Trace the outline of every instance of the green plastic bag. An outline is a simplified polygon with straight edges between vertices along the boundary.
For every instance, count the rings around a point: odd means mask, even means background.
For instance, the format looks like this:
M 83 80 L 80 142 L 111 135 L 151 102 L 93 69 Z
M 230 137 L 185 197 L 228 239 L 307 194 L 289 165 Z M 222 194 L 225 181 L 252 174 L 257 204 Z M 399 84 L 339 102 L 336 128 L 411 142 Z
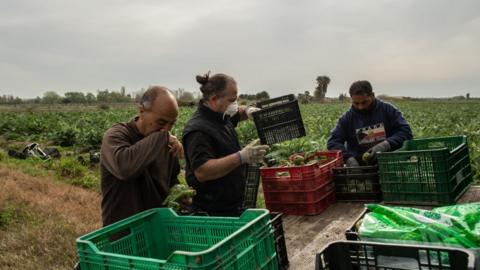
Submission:
M 392 207 L 375 204 L 370 204 L 366 206 L 370 211 L 364 217 L 358 231 L 361 239 L 371 241 L 437 245 L 448 246 L 461 247 L 473 249 L 480 247 L 480 203 L 456 205 L 436 208 L 428 210 L 406 207 Z

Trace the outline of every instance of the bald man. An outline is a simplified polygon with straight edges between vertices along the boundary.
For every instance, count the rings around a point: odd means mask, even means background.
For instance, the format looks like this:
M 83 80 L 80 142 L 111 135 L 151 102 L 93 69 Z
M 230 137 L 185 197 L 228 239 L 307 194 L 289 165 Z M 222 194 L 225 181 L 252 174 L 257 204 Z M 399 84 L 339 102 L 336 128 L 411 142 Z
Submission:
M 108 129 L 104 135 L 101 148 L 101 161 L 100 165 L 101 175 L 102 203 L 102 219 L 105 226 L 145 210 L 161 206 L 168 193 L 169 188 L 178 183 L 177 177 L 180 170 L 178 157 L 183 155 L 183 148 L 180 142 L 169 132 L 176 121 L 179 111 L 176 99 L 166 87 L 155 86 L 149 88 L 144 94 L 138 108 L 138 116 L 126 123 L 119 123 Z

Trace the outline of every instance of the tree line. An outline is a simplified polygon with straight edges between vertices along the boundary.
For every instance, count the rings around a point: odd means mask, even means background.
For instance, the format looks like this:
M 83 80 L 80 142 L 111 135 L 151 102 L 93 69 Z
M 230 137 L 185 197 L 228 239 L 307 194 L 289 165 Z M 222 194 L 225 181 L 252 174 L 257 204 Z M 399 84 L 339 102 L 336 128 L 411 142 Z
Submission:
M 116 103 L 121 103 L 138 102 L 146 89 L 142 89 L 132 94 L 127 94 L 124 86 L 119 91 L 109 90 L 110 89 L 98 90 L 96 94 L 89 92 L 85 93 L 80 91 L 69 91 L 61 95 L 54 91 L 46 91 L 42 97 L 38 96 L 33 99 L 23 99 L 9 95 L 0 96 L 0 104 L 10 104 L 15 105 L 24 103 L 29 104 L 46 104 L 50 105 L 57 104 L 77 104 Z M 313 96 L 310 95 L 310 91 L 306 91 L 297 95 L 298 99 L 303 103 L 307 103 L 311 101 L 320 101 L 326 98 L 325 96 L 330 79 L 328 76 L 318 76 L 316 79 L 317 86 L 315 87 Z M 180 102 L 191 104 L 197 101 L 201 98 L 200 97 L 199 93 L 188 92 L 183 89 L 179 89 L 172 92 Z M 240 94 L 238 99 L 252 101 L 265 100 L 270 98 L 270 94 L 266 91 L 261 91 L 255 94 Z

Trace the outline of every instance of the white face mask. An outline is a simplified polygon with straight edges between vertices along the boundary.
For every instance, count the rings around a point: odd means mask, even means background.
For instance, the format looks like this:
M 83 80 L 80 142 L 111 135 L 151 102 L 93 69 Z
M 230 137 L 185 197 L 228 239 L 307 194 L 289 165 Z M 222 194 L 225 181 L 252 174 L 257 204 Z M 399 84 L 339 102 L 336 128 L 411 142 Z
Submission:
M 225 112 L 224 113 L 224 119 L 226 115 L 230 115 L 228 116 L 233 117 L 237 112 L 238 114 L 238 102 L 236 101 L 228 105 L 228 107 L 227 107 Z

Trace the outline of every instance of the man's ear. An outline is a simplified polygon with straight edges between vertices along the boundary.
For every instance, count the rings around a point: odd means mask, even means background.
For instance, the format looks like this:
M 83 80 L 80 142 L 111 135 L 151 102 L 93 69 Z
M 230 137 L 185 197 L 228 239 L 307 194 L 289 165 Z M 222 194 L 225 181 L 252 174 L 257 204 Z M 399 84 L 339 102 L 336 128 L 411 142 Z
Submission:
M 139 105 L 138 108 L 139 114 L 139 118 L 142 119 L 143 119 L 143 116 L 145 112 L 145 109 L 143 105 Z
M 373 91 L 371 95 L 373 97 L 375 97 L 375 93 Z
M 219 96 L 215 95 L 211 95 L 213 96 L 209 97 L 209 100 L 208 98 L 210 106 L 212 106 L 216 107 L 217 105 L 218 99 L 219 101 Z

